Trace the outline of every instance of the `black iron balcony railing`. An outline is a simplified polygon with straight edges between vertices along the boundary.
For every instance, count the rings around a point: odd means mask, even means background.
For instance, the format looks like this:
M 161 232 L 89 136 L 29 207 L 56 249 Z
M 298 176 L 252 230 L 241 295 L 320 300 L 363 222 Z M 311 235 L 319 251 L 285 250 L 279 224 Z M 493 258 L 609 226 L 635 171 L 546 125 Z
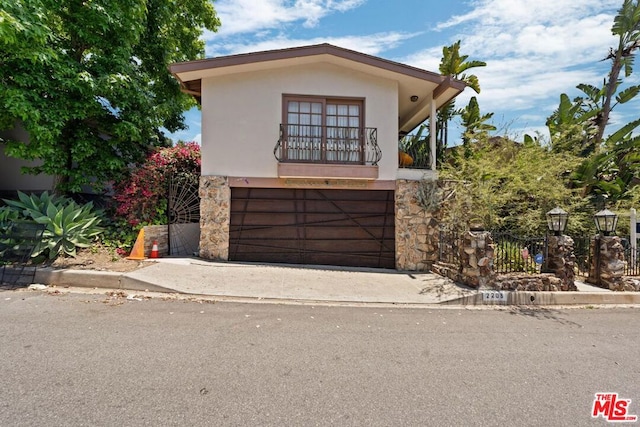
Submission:
M 307 163 L 377 165 L 381 158 L 382 154 L 377 142 L 377 128 L 363 128 L 305 125 L 286 125 L 280 124 L 280 137 L 274 149 L 274 155 L 279 162 Z

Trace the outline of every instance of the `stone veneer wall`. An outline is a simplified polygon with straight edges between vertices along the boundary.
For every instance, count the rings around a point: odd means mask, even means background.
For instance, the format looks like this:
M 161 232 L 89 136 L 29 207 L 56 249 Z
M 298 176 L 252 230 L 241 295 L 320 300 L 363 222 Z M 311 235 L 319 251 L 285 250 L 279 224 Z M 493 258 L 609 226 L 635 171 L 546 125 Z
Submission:
M 395 195 L 395 229 L 396 241 L 395 245 L 396 269 L 414 271 L 429 271 L 438 258 L 439 224 L 438 212 L 428 212 L 418 203 L 417 194 L 420 181 L 402 180 L 397 180 Z
M 199 193 L 200 199 L 200 257 L 213 260 L 228 260 L 229 246 L 229 235 L 231 191 L 227 177 L 219 176 L 201 176 L 200 181 Z
M 158 250 L 159 256 L 166 256 L 169 254 L 168 245 L 168 225 L 155 225 L 151 226 L 144 226 L 144 253 L 145 257 L 149 257 L 153 246 L 153 241 L 158 241 Z

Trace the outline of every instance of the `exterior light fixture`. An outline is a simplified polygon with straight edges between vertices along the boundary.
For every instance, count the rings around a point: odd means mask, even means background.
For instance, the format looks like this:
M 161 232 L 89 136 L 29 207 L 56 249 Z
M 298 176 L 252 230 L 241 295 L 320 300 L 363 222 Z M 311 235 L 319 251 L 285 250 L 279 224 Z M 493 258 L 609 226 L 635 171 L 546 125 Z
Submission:
M 410 98 L 411 102 L 415 102 L 414 103 L 418 101 L 419 97 L 416 95 L 412 95 Z
M 559 236 L 564 232 L 566 228 L 569 214 L 565 211 L 559 207 L 557 207 L 546 213 L 547 223 L 549 230 L 557 236 Z
M 594 220 L 596 227 L 597 231 L 607 237 L 610 233 L 615 232 L 618 220 L 618 215 L 605 208 L 594 215 Z

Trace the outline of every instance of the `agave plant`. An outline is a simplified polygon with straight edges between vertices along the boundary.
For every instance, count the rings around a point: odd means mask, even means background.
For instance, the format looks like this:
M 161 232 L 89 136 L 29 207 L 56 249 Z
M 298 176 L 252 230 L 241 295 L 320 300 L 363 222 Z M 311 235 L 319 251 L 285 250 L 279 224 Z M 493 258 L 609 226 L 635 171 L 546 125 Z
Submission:
M 92 202 L 83 205 L 79 205 L 71 199 L 63 197 L 50 196 L 46 191 L 39 196 L 26 194 L 18 192 L 19 200 L 3 200 L 11 209 L 20 213 L 24 218 L 45 226 L 41 242 L 36 247 L 33 252 L 32 257 L 46 256 L 50 259 L 54 259 L 63 253 L 70 256 L 75 256 L 77 247 L 89 247 L 104 230 L 100 227 L 101 213 L 94 210 Z

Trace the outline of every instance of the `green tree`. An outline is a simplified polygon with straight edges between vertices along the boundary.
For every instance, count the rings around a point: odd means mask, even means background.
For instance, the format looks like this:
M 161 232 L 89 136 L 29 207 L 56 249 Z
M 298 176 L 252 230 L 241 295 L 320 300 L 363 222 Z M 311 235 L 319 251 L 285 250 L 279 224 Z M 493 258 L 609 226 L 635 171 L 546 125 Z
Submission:
M 620 75 L 624 69 L 624 77 L 628 78 L 632 74 L 635 53 L 640 46 L 640 1 L 625 0 L 614 20 L 611 33 L 618 38 L 618 46 L 611 49 L 609 55 L 604 59 L 611 60 L 611 68 L 601 87 L 585 84 L 581 84 L 576 87 L 584 94 L 570 101 L 566 94 L 562 94 L 559 107 L 547 121 L 551 136 L 552 146 L 556 152 L 572 152 L 585 158 L 573 173 L 573 185 L 582 188 L 582 197 L 589 197 L 594 204 L 602 205 L 604 198 L 614 202 L 630 198 L 630 190 L 639 183 L 640 165 L 637 154 L 640 150 L 640 136 L 634 134 L 635 129 L 640 125 L 640 119 L 632 120 L 604 138 L 609 121 L 610 114 L 616 106 L 630 102 L 640 93 L 640 85 L 621 88 L 623 80 Z
M 509 231 L 526 235 L 544 234 L 546 229 L 545 213 L 559 205 L 571 213 L 570 228 L 572 233 L 581 233 L 591 227 L 593 211 L 587 200 L 577 196 L 579 189 L 571 189 L 566 184 L 568 177 L 567 171 L 574 169 L 580 162 L 579 158 L 568 153 L 553 153 L 546 144 L 529 137 L 524 145 L 504 138 L 485 138 L 478 139 L 471 156 L 458 158 L 455 164 L 446 163 L 440 171 L 441 180 L 447 182 L 453 195 L 444 206 L 444 218 L 447 223 L 458 225 L 480 220 L 486 228 L 498 231 Z
M 181 92 L 179 85 L 168 72 L 167 65 L 172 62 L 197 59 L 204 55 L 204 43 L 200 38 L 203 27 L 215 31 L 220 24 L 210 0 L 69 0 L 62 3 L 56 0 L 0 0 L 0 129 L 11 127 L 19 123 L 29 132 L 30 142 L 4 140 L 6 155 L 27 160 L 41 159 L 41 166 L 26 169 L 31 173 L 45 173 L 57 176 L 57 191 L 76 192 L 85 184 L 99 185 L 122 177 L 128 165 L 143 160 L 151 147 L 164 145 L 167 141 L 160 132 L 161 127 L 174 131 L 184 128 L 183 112 L 194 104 L 193 98 Z
M 440 73 L 455 78 L 464 82 L 477 93 L 480 94 L 480 88 L 479 81 L 476 75 L 472 74 L 467 74 L 466 71 L 472 68 L 486 66 L 486 62 L 473 60 L 467 61 L 468 55 L 460 55 L 460 48 L 461 41 L 459 40 L 450 46 L 443 47 L 443 56 L 440 63 L 439 68 Z M 437 159 L 442 161 L 444 152 L 448 145 L 448 128 L 449 122 L 460 112 L 455 109 L 455 100 L 451 100 L 438 110 L 437 123 L 437 133 L 436 137 L 437 145 Z
M 603 89 L 599 93 L 602 98 L 601 110 L 597 118 L 596 124 L 598 128 L 595 141 L 597 147 L 602 142 L 611 111 L 616 106 L 612 104 L 614 97 L 617 104 L 623 104 L 634 98 L 640 91 L 640 85 L 630 87 L 618 93 L 621 82 L 620 73 L 624 68 L 624 75 L 627 79 L 632 73 L 635 52 L 640 46 L 640 0 L 624 0 L 623 4 L 615 18 L 611 31 L 618 39 L 618 46 L 611 49 L 606 59 L 611 60 L 611 68 Z

